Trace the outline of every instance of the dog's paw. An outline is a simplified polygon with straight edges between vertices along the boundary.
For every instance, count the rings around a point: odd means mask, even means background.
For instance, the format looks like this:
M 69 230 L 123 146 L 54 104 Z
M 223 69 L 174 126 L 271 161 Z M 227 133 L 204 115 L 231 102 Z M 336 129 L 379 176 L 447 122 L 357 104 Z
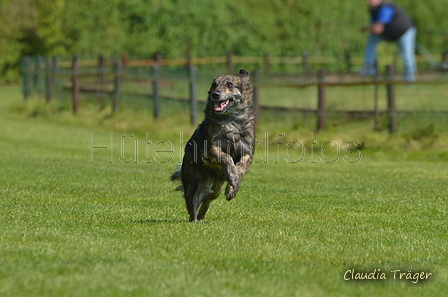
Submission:
M 236 188 L 229 184 L 228 184 L 225 191 L 226 199 L 228 201 L 232 200 L 236 195 L 237 193 L 239 188 Z
M 238 189 L 241 179 L 238 173 L 238 169 L 236 166 L 232 165 L 227 167 L 227 180 L 230 185 Z

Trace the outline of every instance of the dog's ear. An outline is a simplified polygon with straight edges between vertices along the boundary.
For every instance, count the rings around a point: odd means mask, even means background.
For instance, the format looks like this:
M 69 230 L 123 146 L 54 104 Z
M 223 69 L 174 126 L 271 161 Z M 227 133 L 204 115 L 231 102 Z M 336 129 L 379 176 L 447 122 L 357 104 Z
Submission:
M 243 83 L 247 83 L 249 81 L 250 77 L 249 73 L 243 69 L 242 68 L 239 72 L 238 76 Z
M 216 83 L 217 85 L 216 81 L 216 77 L 212 82 L 212 83 L 208 92 L 209 96 L 211 94 L 212 90 L 216 88 Z
M 239 72 L 238 76 L 241 81 L 241 88 L 243 101 L 248 100 L 249 100 L 252 94 L 252 89 L 249 82 L 250 76 L 248 72 L 242 69 Z

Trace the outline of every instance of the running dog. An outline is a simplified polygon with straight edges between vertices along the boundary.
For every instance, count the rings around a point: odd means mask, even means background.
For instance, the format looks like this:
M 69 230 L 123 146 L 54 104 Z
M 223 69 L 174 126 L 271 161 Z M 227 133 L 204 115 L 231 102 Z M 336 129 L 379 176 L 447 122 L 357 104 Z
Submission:
M 255 134 L 255 114 L 251 103 L 252 89 L 249 83 L 250 74 L 244 70 L 240 70 L 237 75 L 225 75 L 216 77 L 213 81 L 209 93 L 205 113 L 205 118 L 195 131 L 190 139 L 186 144 L 182 165 L 171 175 L 171 180 L 179 180 L 183 183 L 176 190 L 183 191 L 188 212 L 190 216 L 190 221 L 195 222 L 204 220 L 211 202 L 220 195 L 223 184 L 227 182 L 225 194 L 228 201 L 234 198 L 239 190 L 242 178 L 246 174 L 253 159 Z

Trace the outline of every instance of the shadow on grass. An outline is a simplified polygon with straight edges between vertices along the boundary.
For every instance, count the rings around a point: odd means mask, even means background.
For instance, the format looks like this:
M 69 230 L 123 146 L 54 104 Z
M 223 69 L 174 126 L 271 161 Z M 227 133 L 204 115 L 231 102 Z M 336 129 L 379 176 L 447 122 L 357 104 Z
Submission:
M 133 223 L 146 224 L 163 224 L 161 223 L 170 224 L 185 223 L 189 223 L 188 220 L 172 219 L 141 219 L 139 220 L 132 220 Z

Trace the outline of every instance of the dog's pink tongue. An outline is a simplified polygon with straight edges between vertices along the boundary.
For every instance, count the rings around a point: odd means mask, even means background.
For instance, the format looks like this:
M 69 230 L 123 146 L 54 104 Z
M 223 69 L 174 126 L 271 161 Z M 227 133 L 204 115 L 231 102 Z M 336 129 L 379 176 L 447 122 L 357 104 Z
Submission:
M 217 111 L 222 111 L 227 104 L 228 102 L 227 100 L 225 101 L 220 101 L 215 103 L 214 106 L 214 110 Z

